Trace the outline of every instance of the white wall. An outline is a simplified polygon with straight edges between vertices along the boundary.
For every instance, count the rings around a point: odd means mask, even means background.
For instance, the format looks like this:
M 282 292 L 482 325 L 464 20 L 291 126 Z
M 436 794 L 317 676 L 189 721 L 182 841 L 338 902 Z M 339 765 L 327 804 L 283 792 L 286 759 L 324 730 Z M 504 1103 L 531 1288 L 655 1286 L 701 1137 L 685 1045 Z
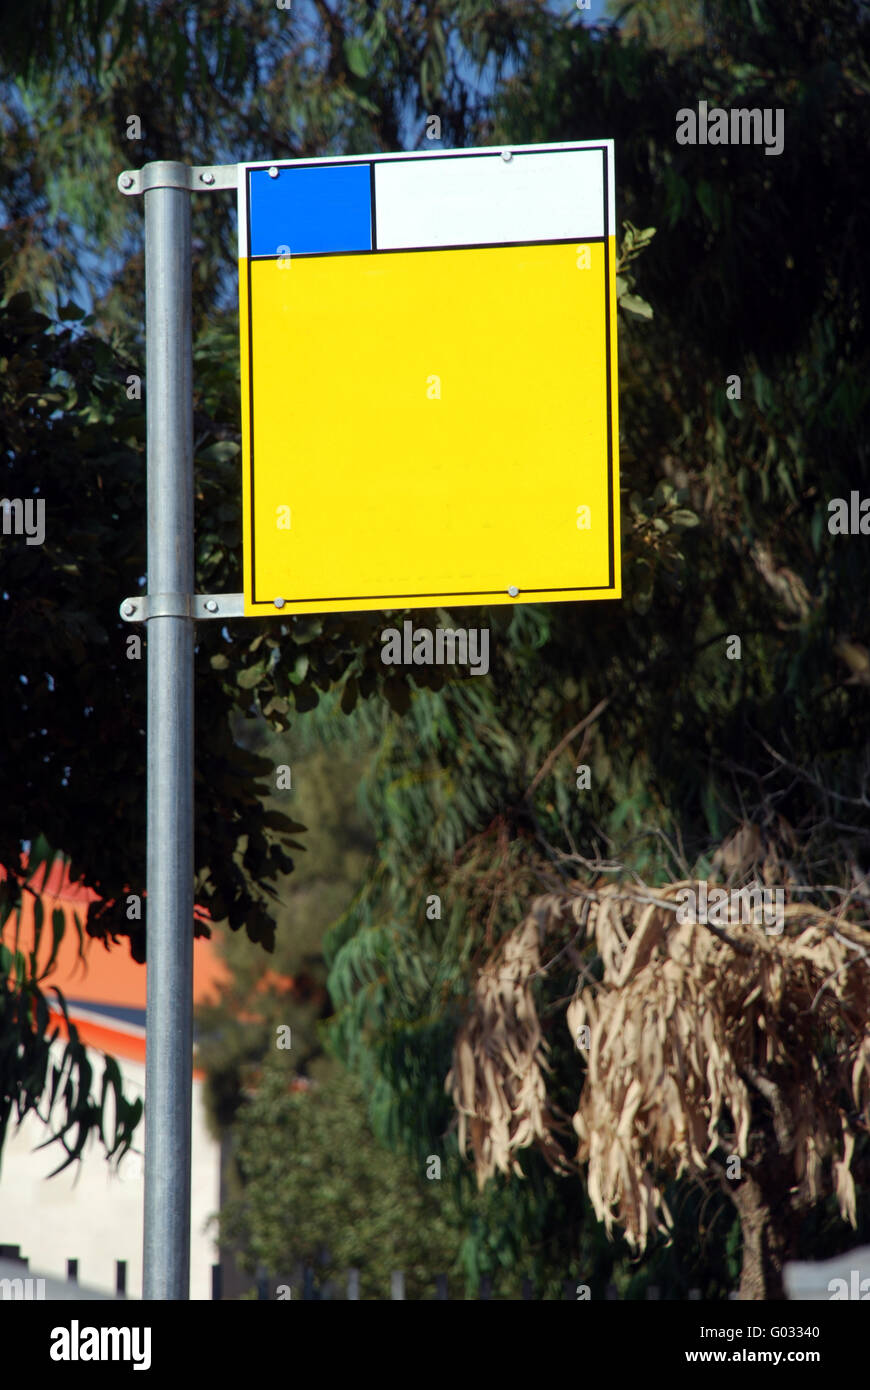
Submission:
M 11 1123 L 0 1160 L 0 1245 L 18 1245 L 31 1273 L 66 1278 L 66 1259 L 77 1258 L 79 1282 L 108 1294 L 115 1292 L 115 1260 L 127 1261 L 127 1297 L 142 1298 L 143 1183 L 141 1154 L 128 1152 L 118 1172 L 107 1161 L 99 1140 L 91 1134 L 81 1161 L 49 1180 L 47 1176 L 65 1157 L 61 1145 L 55 1143 L 35 1153 L 33 1149 L 49 1135 L 45 1126 L 31 1114 L 17 1129 Z M 191 1254 L 191 1300 L 211 1299 L 211 1267 L 218 1262 L 218 1251 L 205 1222 L 219 1207 L 219 1146 L 207 1132 L 201 1082 L 194 1079 L 192 1115 Z M 125 1095 L 133 1099 L 144 1096 L 145 1065 L 118 1058 Z M 102 1077 L 102 1059 L 95 1053 L 94 1082 L 98 1093 Z M 133 1139 L 137 1149 L 144 1149 L 144 1116 Z M 53 1044 L 52 1062 L 60 1062 L 62 1043 Z

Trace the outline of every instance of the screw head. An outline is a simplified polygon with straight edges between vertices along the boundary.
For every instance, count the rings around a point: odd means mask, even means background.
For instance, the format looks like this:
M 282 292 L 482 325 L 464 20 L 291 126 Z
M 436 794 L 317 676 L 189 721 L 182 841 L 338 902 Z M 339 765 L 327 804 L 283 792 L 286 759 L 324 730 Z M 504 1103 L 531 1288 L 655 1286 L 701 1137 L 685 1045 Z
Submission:
M 512 152 L 508 149 L 503 149 L 501 152 L 502 159 L 506 162 L 510 162 L 513 157 Z
M 279 177 L 279 169 L 275 166 L 271 166 L 268 171 L 269 177 L 275 179 Z
M 512 597 L 517 597 L 519 592 L 518 588 L 515 586 L 510 586 L 508 589 L 508 594 Z
M 206 171 L 200 174 L 201 182 L 207 185 L 215 184 L 215 177 L 212 172 Z
M 125 174 L 121 176 L 120 182 L 121 188 L 128 189 L 132 187 L 134 182 L 133 176 L 129 174 Z
M 273 601 L 275 607 L 279 609 L 283 607 L 285 603 L 285 599 L 282 597 L 276 597 Z
M 123 612 L 125 616 L 132 616 L 136 610 L 136 605 L 132 602 L 126 602 L 123 606 Z
M 208 599 L 205 604 L 205 608 L 207 612 L 214 613 L 218 612 L 218 605 L 217 601 L 213 599 Z

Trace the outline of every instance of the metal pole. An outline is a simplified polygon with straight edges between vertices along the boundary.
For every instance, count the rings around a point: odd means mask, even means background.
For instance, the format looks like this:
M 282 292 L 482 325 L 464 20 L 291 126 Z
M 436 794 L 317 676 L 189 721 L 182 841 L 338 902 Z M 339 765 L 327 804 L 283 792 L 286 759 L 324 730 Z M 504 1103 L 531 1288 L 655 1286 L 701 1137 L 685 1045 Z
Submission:
M 186 1300 L 189 1296 L 192 1066 L 193 802 L 193 584 L 193 475 L 190 194 L 184 165 L 165 161 L 145 166 L 152 185 L 165 177 L 167 185 L 145 190 L 147 497 L 149 619 L 147 623 L 147 971 L 144 1249 L 143 1297 L 148 1300 Z

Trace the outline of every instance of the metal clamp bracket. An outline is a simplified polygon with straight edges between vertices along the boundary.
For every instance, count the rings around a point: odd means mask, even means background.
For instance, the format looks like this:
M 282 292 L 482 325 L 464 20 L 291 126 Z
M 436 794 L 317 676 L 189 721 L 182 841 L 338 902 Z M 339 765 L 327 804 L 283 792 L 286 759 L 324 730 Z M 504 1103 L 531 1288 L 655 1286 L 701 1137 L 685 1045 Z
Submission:
M 146 622 L 151 618 L 164 616 L 187 617 L 199 619 L 224 619 L 244 616 L 244 594 L 208 595 L 158 594 L 129 597 L 122 601 L 119 609 L 121 617 L 128 622 Z
M 119 190 L 127 196 L 142 194 L 154 188 L 172 188 L 195 192 L 236 190 L 238 186 L 238 164 L 190 167 L 174 161 L 155 161 L 145 165 L 141 170 L 126 170 L 119 175 L 117 182 Z

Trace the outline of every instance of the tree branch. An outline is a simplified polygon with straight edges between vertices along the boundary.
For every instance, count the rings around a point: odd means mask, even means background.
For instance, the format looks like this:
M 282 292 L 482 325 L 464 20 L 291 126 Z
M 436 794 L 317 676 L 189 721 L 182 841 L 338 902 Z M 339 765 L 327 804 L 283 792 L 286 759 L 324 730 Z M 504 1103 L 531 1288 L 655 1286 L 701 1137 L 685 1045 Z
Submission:
M 559 755 L 574 738 L 598 718 L 611 701 L 612 696 L 607 696 L 586 716 L 567 733 L 547 757 L 524 794 L 524 799 L 529 799 L 552 767 Z

